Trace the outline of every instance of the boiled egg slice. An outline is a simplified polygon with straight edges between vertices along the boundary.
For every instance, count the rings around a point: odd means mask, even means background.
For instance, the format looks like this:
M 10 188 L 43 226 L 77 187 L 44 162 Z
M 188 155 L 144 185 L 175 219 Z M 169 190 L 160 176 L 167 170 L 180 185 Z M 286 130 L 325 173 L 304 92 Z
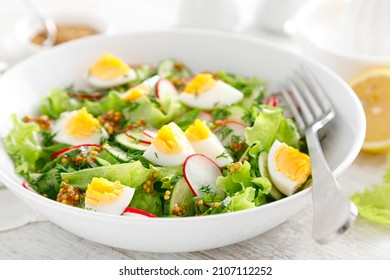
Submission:
M 68 112 L 65 112 L 60 115 L 59 119 L 52 123 L 52 131 L 55 135 L 53 138 L 53 140 L 60 143 L 64 143 L 72 145 L 91 144 L 100 144 L 102 138 L 107 138 L 107 133 L 101 126 L 98 120 L 83 107 L 82 109 Z
M 125 84 L 136 79 L 137 75 L 134 69 L 118 58 L 110 54 L 105 53 L 88 69 L 86 79 L 91 86 L 98 88 L 108 88 Z
M 129 89 L 124 93 L 123 92 L 122 99 L 123 99 L 127 101 L 133 102 L 137 100 L 141 97 L 147 95 L 149 95 L 151 92 L 151 88 L 145 84 L 141 83 L 141 84 L 135 86 Z
M 182 165 L 188 156 L 195 153 L 191 145 L 187 139 L 183 131 L 173 122 L 168 124 L 161 127 L 157 134 L 153 139 L 150 146 L 146 150 L 143 155 L 146 159 L 158 165 L 163 166 L 175 166 Z
M 225 166 L 234 161 L 230 155 L 215 134 L 211 132 L 209 128 L 203 120 L 203 122 L 198 119 L 190 126 L 189 126 L 185 132 L 186 137 L 190 142 L 196 153 L 204 155 L 211 159 L 220 167 Z
M 94 177 L 91 182 L 88 186 L 85 197 L 85 209 L 98 212 L 117 215 L 121 215 L 130 203 L 134 195 L 135 189 L 124 185 L 123 185 L 118 181 L 112 182 L 104 178 Z
M 201 73 L 197 75 L 188 83 L 183 92 L 181 92 L 179 96 L 179 100 L 183 103 L 191 107 L 195 108 L 199 108 L 209 110 L 220 106 L 229 105 L 239 102 L 244 98 L 243 93 L 226 83 L 220 80 L 216 80 L 211 74 L 207 73 Z
M 275 140 L 270 149 L 268 156 L 268 166 L 271 179 L 273 183 L 281 192 L 287 196 L 292 195 L 308 178 L 311 174 L 311 170 L 310 159 L 308 155 L 301 152 L 297 149 L 279 141 Z

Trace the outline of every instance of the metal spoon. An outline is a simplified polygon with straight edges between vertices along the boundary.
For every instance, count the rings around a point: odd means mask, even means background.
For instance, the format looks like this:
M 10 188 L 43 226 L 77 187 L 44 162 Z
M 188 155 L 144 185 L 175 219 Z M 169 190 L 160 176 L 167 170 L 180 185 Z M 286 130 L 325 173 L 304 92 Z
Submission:
M 55 43 L 57 36 L 57 29 L 56 25 L 54 21 L 36 0 L 25 0 L 26 4 L 29 6 L 42 22 L 44 25 L 47 32 L 46 39 L 43 41 L 42 46 L 47 47 L 51 47 L 55 45 Z

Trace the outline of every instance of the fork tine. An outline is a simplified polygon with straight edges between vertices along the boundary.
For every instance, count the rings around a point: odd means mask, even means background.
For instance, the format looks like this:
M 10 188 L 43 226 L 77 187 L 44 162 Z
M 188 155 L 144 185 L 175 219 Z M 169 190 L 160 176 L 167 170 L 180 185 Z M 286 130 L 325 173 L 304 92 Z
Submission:
M 308 85 L 305 81 L 306 80 L 303 76 L 303 74 L 299 71 L 295 72 L 295 77 L 294 82 L 299 91 L 306 102 L 314 117 L 316 121 L 317 120 L 323 115 L 323 111 L 321 107 L 318 102 L 317 98 L 313 95 L 315 95 L 315 90 Z
M 289 81 L 289 87 L 290 91 L 288 91 L 292 94 L 292 98 L 295 102 L 299 109 L 299 113 L 301 116 L 305 124 L 306 128 L 310 127 L 314 122 L 315 120 L 313 115 L 306 102 L 305 101 L 304 97 L 301 95 L 300 91 L 297 87 L 292 78 L 290 78 Z
M 300 72 L 302 75 L 303 80 L 307 82 L 305 83 L 312 89 L 312 93 L 317 102 L 322 108 L 323 112 L 326 114 L 333 110 L 333 106 L 332 106 L 328 96 L 327 95 L 321 84 L 312 72 L 307 65 L 303 64 L 301 66 L 301 70 Z
M 288 108 L 293 116 L 297 125 L 299 131 L 301 135 L 304 135 L 305 133 L 306 127 L 304 122 L 297 108 L 295 103 L 286 89 L 286 87 L 282 84 L 280 85 L 281 93 L 283 98 L 287 104 Z

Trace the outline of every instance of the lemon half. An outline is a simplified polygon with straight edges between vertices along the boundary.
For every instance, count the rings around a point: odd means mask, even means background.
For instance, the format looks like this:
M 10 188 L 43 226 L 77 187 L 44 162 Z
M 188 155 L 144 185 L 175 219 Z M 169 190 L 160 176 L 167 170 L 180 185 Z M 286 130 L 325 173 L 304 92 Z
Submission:
M 362 150 L 375 153 L 381 153 L 390 151 L 390 68 L 376 68 L 362 73 L 349 82 L 350 85 L 357 95 L 362 103 L 366 115 L 367 127 L 365 138 Z

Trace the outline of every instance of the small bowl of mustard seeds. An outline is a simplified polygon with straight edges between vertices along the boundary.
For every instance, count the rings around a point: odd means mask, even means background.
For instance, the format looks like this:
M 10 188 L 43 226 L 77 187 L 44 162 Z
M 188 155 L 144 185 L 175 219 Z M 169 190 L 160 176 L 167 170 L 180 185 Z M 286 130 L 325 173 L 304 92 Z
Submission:
M 54 46 L 89 36 L 99 35 L 97 34 L 107 33 L 108 27 L 106 23 L 103 19 L 96 16 L 90 15 L 64 14 L 52 15 L 57 28 L 57 37 Z M 37 17 L 22 18 L 15 26 L 15 38 L 25 47 L 27 52 L 33 54 L 43 49 L 42 45 L 46 38 L 47 34 L 43 24 Z

